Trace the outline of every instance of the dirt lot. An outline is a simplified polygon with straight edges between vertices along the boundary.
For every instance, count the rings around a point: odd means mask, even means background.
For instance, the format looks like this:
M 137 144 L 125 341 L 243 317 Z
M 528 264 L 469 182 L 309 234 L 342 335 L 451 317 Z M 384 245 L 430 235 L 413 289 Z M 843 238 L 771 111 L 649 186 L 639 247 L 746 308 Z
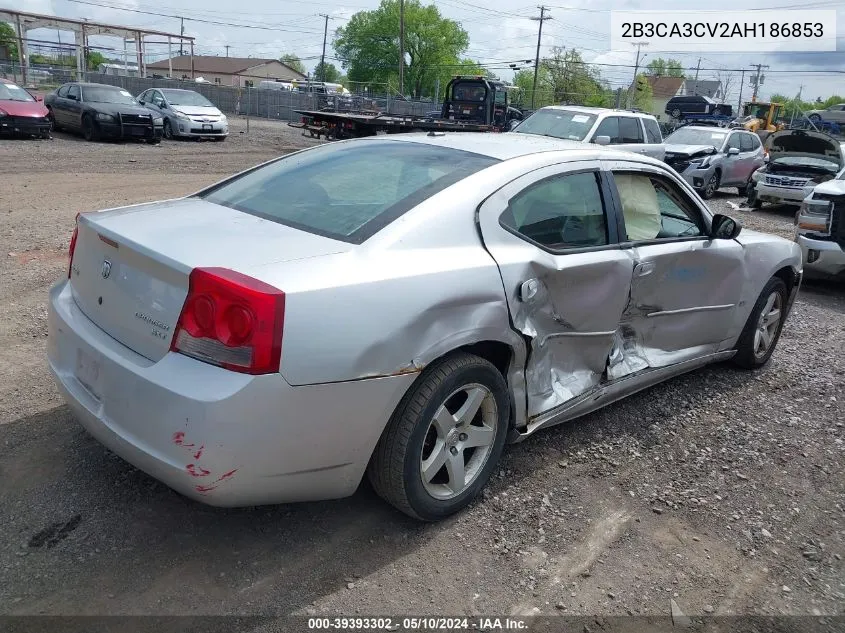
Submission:
M 719 365 L 684 376 L 568 425 L 552 429 L 507 450 L 501 469 L 479 502 L 465 512 L 439 525 L 419 525 L 388 508 L 364 484 L 353 498 L 334 502 L 234 510 L 213 509 L 185 500 L 106 451 L 79 428 L 60 399 L 45 368 L 46 292 L 65 272 L 69 237 L 76 212 L 186 194 L 248 166 L 310 143 L 282 124 L 252 121 L 249 135 L 237 119 L 226 143 L 165 142 L 159 147 L 129 144 L 88 144 L 63 134 L 51 141 L 0 141 L 0 508 L 0 614 L 541 614 L 668 615 L 672 599 L 685 613 L 842 614 L 845 607 L 845 445 L 845 288 L 806 283 L 769 367 L 751 374 Z M 728 205 L 740 201 L 725 193 L 712 204 L 753 227 L 790 237 L 793 210 L 740 211 Z

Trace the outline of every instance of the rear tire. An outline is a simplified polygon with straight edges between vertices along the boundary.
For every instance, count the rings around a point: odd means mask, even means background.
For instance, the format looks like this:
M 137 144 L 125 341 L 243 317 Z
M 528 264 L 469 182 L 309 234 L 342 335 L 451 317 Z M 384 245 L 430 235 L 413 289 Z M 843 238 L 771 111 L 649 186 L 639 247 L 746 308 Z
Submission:
M 764 366 L 770 359 L 779 340 L 785 318 L 788 295 L 786 286 L 782 279 L 773 276 L 763 289 L 751 312 L 735 348 L 737 352 L 733 359 L 734 364 L 745 369 L 754 369 Z
M 676 119 L 680 119 L 681 117 L 681 110 L 677 108 L 676 108 L 672 110 L 671 115 L 672 117 Z
M 60 129 L 59 125 L 55 122 L 55 117 L 51 108 L 48 108 L 48 114 L 47 118 L 50 123 L 50 127 L 51 131 L 59 131 Z
M 437 521 L 463 509 L 473 500 L 487 482 L 499 460 L 506 440 L 510 415 L 510 400 L 505 379 L 489 361 L 466 353 L 457 353 L 432 364 L 424 371 L 399 404 L 377 445 L 368 467 L 368 476 L 376 492 L 389 503 L 411 517 L 426 521 Z

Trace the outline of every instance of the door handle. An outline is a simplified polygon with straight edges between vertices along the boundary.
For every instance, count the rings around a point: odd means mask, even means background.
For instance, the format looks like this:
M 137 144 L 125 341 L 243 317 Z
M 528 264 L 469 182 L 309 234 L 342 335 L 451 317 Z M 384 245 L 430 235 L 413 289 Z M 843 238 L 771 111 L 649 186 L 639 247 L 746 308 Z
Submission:
M 636 265 L 634 271 L 635 275 L 639 277 L 645 276 L 652 273 L 655 268 L 654 262 L 649 261 L 647 262 L 643 262 Z

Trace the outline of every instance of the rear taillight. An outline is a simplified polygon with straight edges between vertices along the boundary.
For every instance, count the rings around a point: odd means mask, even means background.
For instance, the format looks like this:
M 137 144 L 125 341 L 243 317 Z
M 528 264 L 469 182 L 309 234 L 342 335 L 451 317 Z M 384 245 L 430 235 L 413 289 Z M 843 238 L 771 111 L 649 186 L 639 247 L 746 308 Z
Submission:
M 74 230 L 73 230 L 70 242 L 69 249 L 68 275 L 68 279 L 70 279 L 71 275 L 73 258 L 77 240 L 78 234 L 78 225 L 79 213 L 77 213 L 75 220 Z
M 171 344 L 171 350 L 234 371 L 251 374 L 263 374 L 279 372 L 284 317 L 285 295 L 281 290 L 248 276 L 223 268 L 196 268 L 190 273 L 188 294 L 181 312 Z

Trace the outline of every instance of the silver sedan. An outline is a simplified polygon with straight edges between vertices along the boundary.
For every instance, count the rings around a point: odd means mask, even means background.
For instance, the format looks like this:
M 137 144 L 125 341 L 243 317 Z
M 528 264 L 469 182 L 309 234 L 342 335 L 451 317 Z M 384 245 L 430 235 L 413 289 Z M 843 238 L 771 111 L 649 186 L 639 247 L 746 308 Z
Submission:
M 430 133 L 335 142 L 282 157 L 182 199 L 80 215 L 72 238 L 68 276 L 52 288 L 49 300 L 48 364 L 75 416 L 95 438 L 128 461 L 183 494 L 214 506 L 240 506 L 335 498 L 353 494 L 366 472 L 379 494 L 409 516 L 435 521 L 465 507 L 487 482 L 507 442 L 520 441 L 542 428 L 570 420 L 666 379 L 716 361 L 730 360 L 747 369 L 763 366 L 771 356 L 802 278 L 800 247 L 790 241 L 746 230 L 729 217 L 712 214 L 691 187 L 664 163 L 635 154 L 528 135 Z

